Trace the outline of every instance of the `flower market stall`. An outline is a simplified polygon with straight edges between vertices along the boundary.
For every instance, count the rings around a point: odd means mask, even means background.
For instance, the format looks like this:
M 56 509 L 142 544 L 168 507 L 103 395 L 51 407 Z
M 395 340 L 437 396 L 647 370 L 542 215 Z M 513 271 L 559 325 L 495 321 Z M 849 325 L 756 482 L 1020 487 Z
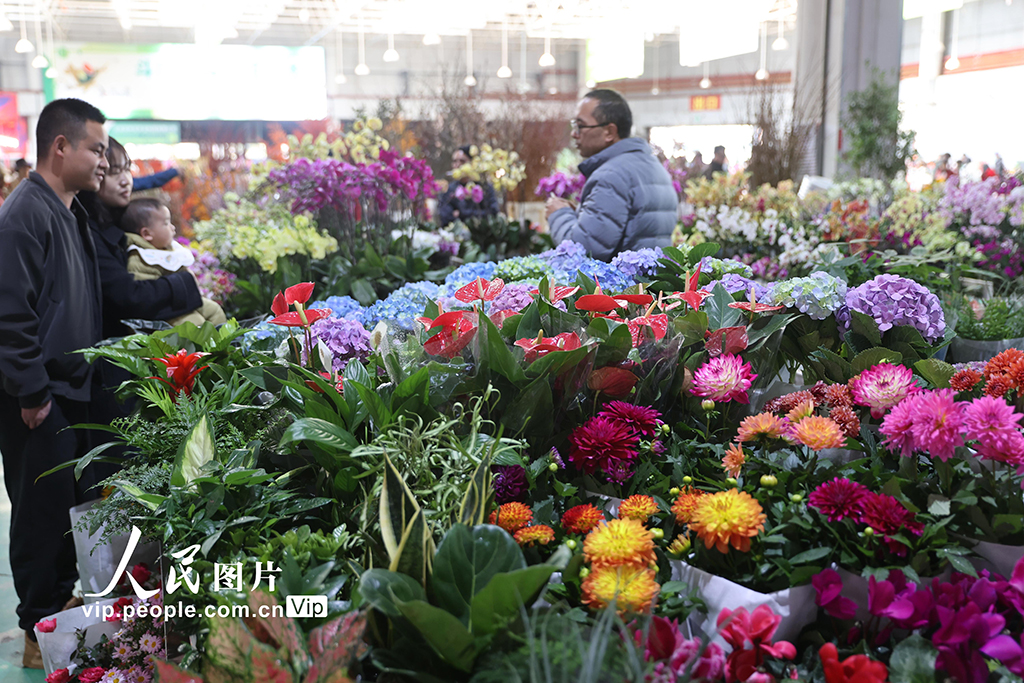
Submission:
M 918 193 L 884 187 L 877 195 L 841 187 L 802 199 L 789 187 L 750 189 L 742 175 L 679 184 L 684 209 L 673 247 L 619 253 L 610 263 L 595 261 L 572 241 L 553 246 L 531 228 L 507 223 L 431 227 L 426 204 L 438 187 L 426 164 L 391 152 L 371 119 L 339 138 L 296 141 L 294 160 L 255 172 L 248 192 L 196 228 L 195 248 L 210 268 L 206 286 L 251 320 L 133 335 L 87 351 L 131 373 L 121 392 L 137 398 L 133 414 L 112 424 L 112 439 L 129 453 L 82 523 L 100 545 L 129 533 L 160 545 L 157 561 L 118 566 L 102 638 L 81 625 L 77 648 L 52 663 L 48 681 L 757 681 L 996 681 L 1024 676 L 1024 367 L 1020 237 L 1024 196 L 1016 181 L 940 186 Z M 513 155 L 493 149 L 465 177 L 506 190 L 518 183 Z M 541 182 L 537 194 L 573 197 L 579 178 L 559 173 Z M 971 298 L 970 279 L 989 282 L 999 299 Z M 59 619 L 36 624 L 40 634 L 76 632 Z M 107 444 L 74 465 L 107 459 Z

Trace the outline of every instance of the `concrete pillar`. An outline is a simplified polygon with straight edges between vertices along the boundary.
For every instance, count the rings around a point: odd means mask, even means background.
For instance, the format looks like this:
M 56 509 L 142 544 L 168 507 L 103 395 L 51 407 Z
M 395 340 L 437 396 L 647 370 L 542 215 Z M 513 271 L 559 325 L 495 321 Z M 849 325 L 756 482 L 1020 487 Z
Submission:
M 796 117 L 814 128 L 814 153 L 806 155 L 808 162 L 806 172 L 832 177 L 842 171 L 842 121 L 850 94 L 865 88 L 871 81 L 876 68 L 893 84 L 898 83 L 901 58 L 902 22 L 902 0 L 801 0 L 797 12 L 797 64 L 795 80 Z

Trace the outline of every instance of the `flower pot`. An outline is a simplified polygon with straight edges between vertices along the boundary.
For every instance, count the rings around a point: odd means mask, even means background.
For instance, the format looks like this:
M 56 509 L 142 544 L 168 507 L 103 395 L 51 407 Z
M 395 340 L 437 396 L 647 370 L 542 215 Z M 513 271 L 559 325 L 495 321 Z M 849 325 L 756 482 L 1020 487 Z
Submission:
M 717 619 L 720 612 L 724 609 L 734 610 L 743 606 L 750 612 L 761 604 L 768 605 L 782 619 L 774 637 L 775 640 L 795 640 L 803 628 L 816 619 L 815 589 L 809 584 L 770 593 L 761 593 L 744 587 L 729 580 L 709 573 L 677 560 L 670 560 L 672 571 L 672 580 L 683 582 L 697 589 L 708 608 L 708 615 L 691 615 L 691 628 L 694 633 L 699 629 L 721 645 L 725 642 L 718 636 Z
M 979 541 L 973 550 L 979 557 L 969 558 L 976 570 L 986 569 L 991 572 L 999 574 L 1007 579 L 1011 577 L 1015 567 L 1024 555 L 1024 546 L 1018 545 L 1008 545 Z
M 89 647 L 98 644 L 103 636 L 110 638 L 123 626 L 121 620 L 106 622 L 101 612 L 104 606 L 113 605 L 116 599 L 112 598 L 57 613 L 43 620 L 56 619 L 56 629 L 52 632 L 40 632 L 37 627 L 33 629 L 37 639 L 46 673 L 50 674 L 59 669 L 67 668 L 78 646 L 77 629 L 85 630 L 85 645 Z
M 112 536 L 106 543 L 99 544 L 103 531 L 102 526 L 93 534 L 77 530 L 78 523 L 97 501 L 90 501 L 81 505 L 71 508 L 69 512 L 81 583 L 87 603 L 99 601 L 103 597 L 88 597 L 88 593 L 100 593 L 108 586 L 128 545 L 129 534 Z M 141 562 L 145 562 L 151 567 L 155 566 L 160 554 L 160 546 L 158 542 L 141 542 L 136 548 L 128 565 L 128 569 Z
M 1024 338 L 1020 338 L 992 341 L 982 341 L 970 340 L 959 337 L 955 337 L 949 346 L 948 362 L 953 363 L 961 363 L 975 361 L 987 361 L 999 353 L 1010 348 L 1024 348 Z

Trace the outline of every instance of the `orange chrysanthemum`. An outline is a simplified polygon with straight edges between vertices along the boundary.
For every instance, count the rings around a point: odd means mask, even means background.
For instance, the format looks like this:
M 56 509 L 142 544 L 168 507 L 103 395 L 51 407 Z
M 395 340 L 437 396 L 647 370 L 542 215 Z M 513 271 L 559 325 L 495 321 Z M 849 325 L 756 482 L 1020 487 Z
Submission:
M 1001 352 L 991 359 L 986 365 L 984 369 L 984 375 L 987 380 L 997 376 L 1011 374 L 1011 367 L 1024 360 L 1024 351 L 1015 348 L 1011 348 Z
M 813 400 L 807 400 L 800 403 L 790 410 L 786 416 L 789 421 L 794 424 L 813 414 L 815 405 Z
M 824 392 L 824 398 L 826 403 L 833 408 L 841 406 L 852 407 L 853 403 L 853 397 L 847 384 L 830 384 L 825 387 Z
M 750 539 L 763 530 L 766 517 L 759 502 L 747 493 L 733 489 L 706 496 L 700 500 L 694 510 L 689 526 L 705 544 L 709 549 L 713 546 L 723 553 L 727 553 L 730 545 L 740 551 L 747 552 L 750 548 Z
M 722 464 L 723 468 L 729 476 L 734 478 L 738 477 L 745 462 L 745 454 L 739 444 L 731 444 L 722 460 Z
M 496 511 L 492 512 L 489 519 L 490 523 L 501 527 L 509 533 L 514 534 L 531 523 L 533 516 L 532 510 L 524 504 L 519 502 L 511 502 L 501 505 Z
M 972 390 L 982 379 L 982 375 L 974 369 L 966 368 L 955 373 L 950 379 L 950 386 L 954 391 L 963 392 Z
M 763 412 L 758 414 L 744 418 L 738 429 L 736 440 L 740 443 L 744 443 L 763 439 L 768 440 L 781 438 L 787 433 L 789 426 L 788 421 L 769 412 Z
M 816 451 L 833 448 L 842 448 L 845 444 L 845 437 L 842 429 L 837 422 L 828 417 L 812 416 L 804 418 L 794 425 L 791 432 L 791 437 L 797 442 L 807 446 Z
M 526 547 L 537 545 L 547 545 L 553 541 L 555 537 L 554 531 L 550 526 L 544 525 L 535 525 L 522 528 L 514 533 L 514 540 L 520 545 Z
M 603 512 L 590 503 L 573 507 L 568 510 L 563 514 L 561 522 L 563 529 L 568 533 L 583 534 L 587 534 L 605 519 Z
M 659 511 L 658 505 L 652 496 L 636 494 L 629 497 L 620 504 L 618 510 L 618 517 L 621 519 L 634 519 L 642 523 L 646 523 L 648 519 Z
M 829 417 L 838 424 L 845 435 L 850 438 L 855 438 L 859 436 L 861 424 L 858 416 L 849 406 L 839 405 L 831 409 Z
M 610 565 L 624 565 L 647 566 L 656 564 L 652 532 L 645 528 L 637 519 L 615 519 L 608 522 L 603 522 L 586 536 L 583 547 L 585 559 L 595 567 Z
M 625 566 L 605 566 L 594 568 L 582 583 L 582 601 L 593 609 L 598 610 L 603 609 L 614 601 L 620 613 L 644 613 L 649 611 L 652 601 L 659 594 L 660 586 L 656 580 L 654 571 L 648 567 Z
M 679 494 L 671 509 L 676 517 L 677 523 L 682 524 L 686 524 L 690 521 L 694 507 L 700 499 L 708 494 L 704 491 L 687 486 L 682 489 Z
M 988 378 L 984 391 L 986 395 L 996 398 L 1001 398 L 1009 391 L 1013 388 L 1013 383 L 1011 379 L 1003 375 L 995 375 Z

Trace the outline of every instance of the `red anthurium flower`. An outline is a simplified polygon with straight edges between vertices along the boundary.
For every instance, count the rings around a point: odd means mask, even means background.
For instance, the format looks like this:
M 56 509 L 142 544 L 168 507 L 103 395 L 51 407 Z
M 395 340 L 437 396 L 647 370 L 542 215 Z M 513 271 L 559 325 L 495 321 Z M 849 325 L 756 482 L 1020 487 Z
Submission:
M 642 339 L 644 327 L 649 327 L 652 331 L 655 340 L 661 340 L 666 334 L 668 323 L 668 316 L 665 314 L 649 315 L 650 314 L 628 320 L 627 323 L 632 339 L 633 347 L 638 347 Z
M 270 323 L 282 326 L 291 327 L 308 327 L 318 320 L 329 317 L 332 313 L 331 309 L 324 308 L 322 309 L 316 309 L 293 311 L 278 315 L 269 321 Z
M 676 298 L 686 302 L 692 308 L 698 311 L 703 302 L 711 294 L 705 290 L 698 290 L 696 291 L 677 292 L 667 298 Z
M 581 348 L 581 340 L 575 332 L 563 333 L 551 338 L 543 337 L 543 330 L 537 338 L 517 340 L 514 345 L 526 351 L 526 361 L 531 362 L 553 351 L 570 351 Z
M 519 314 L 519 312 L 510 310 L 500 310 L 492 313 L 488 316 L 493 323 L 500 329 L 505 321 L 509 318 Z
M 840 662 L 837 647 L 832 643 L 827 643 L 820 648 L 819 653 L 827 683 L 885 683 L 888 678 L 888 669 L 883 663 L 875 661 L 865 655 L 853 655 Z
M 565 286 L 554 286 L 549 288 L 549 300 L 551 303 L 555 303 L 575 294 L 580 288 L 577 286 L 573 287 Z M 539 289 L 530 290 L 531 295 L 539 295 Z
M 595 294 L 585 295 L 578 298 L 575 303 L 576 310 L 582 311 L 606 313 L 625 306 L 625 304 L 610 296 L 596 292 Z
M 339 374 L 336 376 L 324 371 L 320 371 L 319 374 L 322 378 L 331 383 L 334 383 L 335 388 L 338 393 L 343 393 L 343 377 Z M 313 380 L 305 380 L 305 384 L 311 389 L 322 394 L 326 392 Z
M 724 353 L 731 354 L 737 354 L 746 349 L 749 343 L 746 327 L 742 326 L 723 328 L 705 333 L 705 347 L 711 357 L 716 357 Z
M 453 311 L 439 315 L 436 319 L 425 318 L 417 318 L 429 330 L 441 328 L 440 332 L 429 338 L 424 344 L 424 350 L 431 354 L 454 358 L 471 340 L 476 331 L 475 314 L 467 311 Z
M 620 294 L 615 297 L 615 299 L 621 302 L 623 301 L 631 304 L 635 304 L 645 306 L 650 304 L 654 301 L 654 297 L 649 294 Z
M 207 354 L 199 352 L 189 354 L 185 349 L 181 349 L 177 353 L 158 358 L 151 359 L 162 364 L 166 367 L 166 377 L 152 377 L 168 385 L 175 400 L 180 393 L 191 395 L 196 376 L 209 366 L 195 367 L 201 358 Z
M 476 280 L 462 287 L 455 292 L 455 298 L 461 301 L 468 303 L 479 300 L 484 301 L 491 301 L 501 292 L 504 287 L 504 282 L 498 278 L 488 281 L 478 277 Z
M 282 292 L 278 292 L 274 298 L 272 304 L 271 309 L 275 316 L 279 316 L 285 314 L 288 310 L 289 307 L 284 295 Z
M 751 313 L 774 312 L 784 310 L 784 306 L 774 306 L 766 304 L 761 304 L 757 303 L 753 286 L 750 291 L 750 298 L 746 301 L 730 303 L 729 307 L 746 311 Z
M 422 323 L 428 331 L 434 327 L 443 326 L 447 328 L 457 326 L 459 322 L 465 319 L 465 311 L 451 311 L 446 313 L 440 313 L 438 317 L 433 319 L 426 317 L 417 318 L 417 321 Z
M 623 368 L 611 366 L 595 369 L 589 376 L 587 382 L 588 386 L 591 390 L 600 392 L 614 398 L 623 397 L 629 394 L 639 379 L 631 372 Z
M 314 283 L 308 282 L 306 283 L 300 283 L 287 288 L 284 293 L 285 300 L 288 305 L 297 304 L 305 304 L 310 297 L 314 288 Z

